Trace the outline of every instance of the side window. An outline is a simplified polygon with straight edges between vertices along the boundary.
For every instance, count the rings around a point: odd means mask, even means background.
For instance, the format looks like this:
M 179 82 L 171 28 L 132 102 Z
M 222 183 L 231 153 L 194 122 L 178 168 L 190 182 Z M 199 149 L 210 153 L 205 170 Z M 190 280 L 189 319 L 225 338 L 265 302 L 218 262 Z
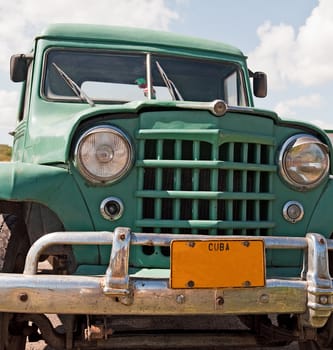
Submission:
M 238 101 L 237 90 L 237 74 L 238 73 L 234 72 L 225 79 L 224 86 L 225 99 L 227 103 L 227 104 L 236 106 Z
M 19 121 L 24 120 L 28 112 L 30 103 L 30 91 L 31 87 L 32 69 L 32 63 L 30 63 L 28 69 L 27 77 L 26 81 L 23 82 L 24 85 L 22 91 L 20 99 L 20 108 L 18 118 Z
M 245 102 L 244 89 L 243 89 L 241 80 L 237 71 L 235 71 L 227 77 L 224 82 L 224 90 L 225 100 L 227 104 L 235 106 L 244 106 Z

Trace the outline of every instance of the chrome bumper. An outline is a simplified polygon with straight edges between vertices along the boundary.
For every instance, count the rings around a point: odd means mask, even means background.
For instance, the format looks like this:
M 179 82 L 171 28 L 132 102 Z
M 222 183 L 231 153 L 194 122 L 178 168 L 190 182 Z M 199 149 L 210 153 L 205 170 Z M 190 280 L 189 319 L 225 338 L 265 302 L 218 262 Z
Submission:
M 118 315 L 134 314 L 139 315 L 222 314 L 228 315 L 279 313 L 303 314 L 305 322 L 312 327 L 321 327 L 326 323 L 333 309 L 333 287 L 328 268 L 328 250 L 333 248 L 333 240 L 328 240 L 318 234 L 310 233 L 304 238 L 276 237 L 259 237 L 264 241 L 266 249 L 304 249 L 304 266 L 302 274 L 299 279 L 267 279 L 264 287 L 205 289 L 169 289 L 169 280 L 165 278 L 157 279 L 148 279 L 129 275 L 128 270 L 129 251 L 131 245 L 146 245 L 169 246 L 172 240 L 207 239 L 207 236 L 133 233 L 127 228 L 118 228 L 113 232 L 56 232 L 44 236 L 34 243 L 28 254 L 23 274 L 0 274 L 0 312 L 31 313 Z M 110 263 L 105 275 L 100 277 L 64 275 L 38 275 L 37 270 L 39 258 L 43 251 L 51 245 L 74 245 L 91 244 L 108 245 L 112 244 Z M 236 237 L 216 236 L 208 239 L 233 239 Z M 237 237 L 246 240 L 255 237 Z

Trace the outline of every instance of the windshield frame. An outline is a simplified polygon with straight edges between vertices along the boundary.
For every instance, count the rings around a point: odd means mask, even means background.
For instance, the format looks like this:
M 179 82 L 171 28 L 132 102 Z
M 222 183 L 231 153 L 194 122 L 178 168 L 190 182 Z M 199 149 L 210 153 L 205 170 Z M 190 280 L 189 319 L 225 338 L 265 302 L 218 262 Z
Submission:
M 160 57 L 190 60 L 198 62 L 218 64 L 232 65 L 236 68 L 234 72 L 237 72 L 237 85 L 238 83 L 237 105 L 232 105 L 238 107 L 248 107 L 250 103 L 248 90 L 246 86 L 246 80 L 244 76 L 244 67 L 240 62 L 233 60 L 204 57 L 183 54 L 154 52 L 153 51 L 147 52 L 148 51 L 122 50 L 85 48 L 70 46 L 72 47 L 60 47 L 54 46 L 46 49 L 43 56 L 42 74 L 41 76 L 40 93 L 41 97 L 47 101 L 51 102 L 88 103 L 76 96 L 67 96 L 59 95 L 49 96 L 46 91 L 46 78 L 48 66 L 48 61 L 49 53 L 55 51 L 67 51 L 87 53 L 97 53 L 106 54 L 143 56 L 146 66 L 147 96 L 140 99 L 116 100 L 118 99 L 96 99 L 88 95 L 95 104 L 123 104 L 134 101 L 141 101 L 153 100 L 158 102 L 169 101 L 171 100 L 158 99 L 154 100 L 152 92 L 154 89 L 152 82 L 152 58 L 158 59 Z M 240 104 L 239 97 L 242 93 L 243 97 L 243 104 Z M 209 102 L 205 100 L 193 100 L 197 102 Z M 185 99 L 185 103 L 187 101 L 194 101 Z M 65 72 L 70 75 L 71 72 Z

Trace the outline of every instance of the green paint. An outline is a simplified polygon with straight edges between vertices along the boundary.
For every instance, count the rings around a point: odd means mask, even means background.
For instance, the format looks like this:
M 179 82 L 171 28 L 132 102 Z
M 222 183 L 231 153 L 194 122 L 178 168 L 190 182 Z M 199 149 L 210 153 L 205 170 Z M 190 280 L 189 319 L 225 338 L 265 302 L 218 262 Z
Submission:
M 0 199 L 8 201 L 42 203 L 58 216 L 66 230 L 95 231 L 112 230 L 118 226 L 130 227 L 134 232 L 204 233 L 208 235 L 263 235 L 301 237 L 314 231 L 329 237 L 333 231 L 333 221 L 330 211 L 332 196 L 332 180 L 328 177 L 318 187 L 302 193 L 289 187 L 280 177 L 278 170 L 278 153 L 283 142 L 294 134 L 309 133 L 316 136 L 331 148 L 327 135 L 319 129 L 308 124 L 282 120 L 273 112 L 254 108 L 245 56 L 239 50 L 224 44 L 147 30 L 78 25 L 52 25 L 36 38 L 31 69 L 31 76 L 23 86 L 19 123 L 16 129 L 12 163 L 0 163 Z M 46 58 L 49 51 L 54 48 L 84 52 L 84 51 L 147 54 L 200 60 L 204 63 L 227 62 L 237 66 L 242 74 L 246 106 L 230 109 L 223 117 L 215 117 L 205 106 L 199 108 L 200 96 L 196 102 L 188 101 L 147 100 L 142 96 L 142 100 L 109 103 L 98 101 L 93 108 L 86 101 L 54 100 L 45 97 L 44 86 Z M 112 184 L 91 184 L 81 176 L 74 162 L 74 148 L 84 130 L 97 125 L 110 125 L 118 128 L 128 135 L 134 149 L 134 164 L 125 177 Z M 156 247 L 152 249 L 132 247 L 130 260 L 131 268 L 145 274 L 142 269 L 153 269 L 156 276 L 166 276 L 170 264 L 167 250 Z M 79 274 L 103 273 L 109 262 L 110 247 L 79 246 L 73 248 Z M 295 275 L 301 265 L 301 253 L 292 251 L 268 251 L 267 262 L 271 275 Z M 123 216 L 115 221 L 108 221 L 100 214 L 100 203 L 108 196 L 120 198 L 125 208 Z M 283 205 L 290 200 L 300 201 L 306 211 L 303 220 L 296 224 L 289 223 L 282 216 Z M 141 86 L 147 83 L 146 77 L 139 75 L 131 83 Z

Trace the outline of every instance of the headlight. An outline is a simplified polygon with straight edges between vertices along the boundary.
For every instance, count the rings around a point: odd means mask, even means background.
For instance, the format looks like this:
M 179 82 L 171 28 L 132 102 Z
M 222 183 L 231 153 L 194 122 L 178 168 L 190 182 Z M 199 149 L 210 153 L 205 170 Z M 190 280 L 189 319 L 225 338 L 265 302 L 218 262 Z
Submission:
M 109 183 L 117 180 L 126 174 L 132 164 L 133 152 L 130 142 L 123 132 L 112 126 L 103 126 L 105 125 L 92 128 L 85 132 L 79 140 L 75 152 L 75 164 L 83 176 L 89 181 L 93 183 Z
M 303 134 L 290 137 L 283 145 L 279 157 L 280 173 L 283 178 L 291 185 L 301 190 L 304 190 L 312 188 L 320 184 L 327 174 L 329 170 L 329 162 L 328 147 L 314 136 Z

